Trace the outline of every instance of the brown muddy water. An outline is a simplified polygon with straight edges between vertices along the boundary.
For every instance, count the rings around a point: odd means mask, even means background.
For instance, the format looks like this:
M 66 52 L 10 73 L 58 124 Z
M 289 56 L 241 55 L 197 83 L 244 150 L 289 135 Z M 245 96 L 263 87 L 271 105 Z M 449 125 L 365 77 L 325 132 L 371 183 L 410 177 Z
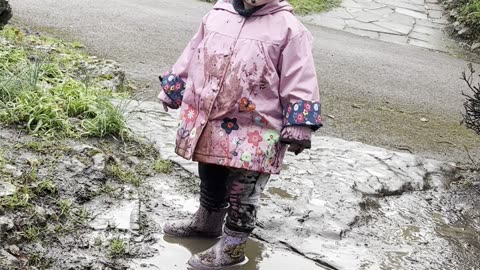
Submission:
M 216 240 L 198 239 L 182 239 L 164 236 L 163 238 L 159 235 L 160 239 L 156 246 L 159 251 L 159 255 L 152 258 L 141 260 L 134 260 L 134 264 L 138 265 L 139 269 L 158 269 L 183 270 L 188 269 L 187 262 L 191 255 L 207 249 L 215 244 Z M 232 269 L 243 270 L 255 270 L 259 269 L 266 270 L 289 269 L 309 269 L 313 270 L 318 269 L 325 269 L 308 260 L 284 250 L 274 249 L 266 245 L 254 240 L 250 240 L 247 244 L 247 256 L 249 260 L 247 264 Z

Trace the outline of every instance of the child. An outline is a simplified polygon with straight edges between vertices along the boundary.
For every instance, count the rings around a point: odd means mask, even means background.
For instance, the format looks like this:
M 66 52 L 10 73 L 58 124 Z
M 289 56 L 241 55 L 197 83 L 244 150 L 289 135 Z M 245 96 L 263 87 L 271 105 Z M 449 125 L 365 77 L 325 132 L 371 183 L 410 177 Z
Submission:
M 255 225 L 260 196 L 272 174 L 279 174 L 286 149 L 297 154 L 310 147 L 311 133 L 322 126 L 316 73 L 312 53 L 312 36 L 293 14 L 291 6 L 284 0 L 219 0 L 212 11 L 204 17 L 202 25 L 170 72 L 161 78 L 163 91 L 158 95 L 166 110 L 181 108 L 181 124 L 177 134 L 176 153 L 181 156 L 198 162 L 201 181 L 201 206 L 190 220 L 165 224 L 164 230 L 166 234 L 182 237 L 221 237 L 218 243 L 208 250 L 195 255 L 188 262 L 195 269 L 221 269 L 246 263 L 245 244 Z M 225 230 L 223 227 L 226 214 Z

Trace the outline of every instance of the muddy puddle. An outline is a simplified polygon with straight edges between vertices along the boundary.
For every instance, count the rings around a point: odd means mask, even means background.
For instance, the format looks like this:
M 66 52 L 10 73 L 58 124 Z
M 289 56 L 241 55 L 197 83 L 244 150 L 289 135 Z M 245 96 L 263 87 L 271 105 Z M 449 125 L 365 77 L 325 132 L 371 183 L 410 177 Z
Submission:
M 154 247 L 160 251 L 156 257 L 133 261 L 132 267 L 136 266 L 142 269 L 183 270 L 188 269 L 187 262 L 191 255 L 209 248 L 214 245 L 216 240 L 198 239 L 182 239 L 166 236 L 158 235 L 159 241 Z M 309 269 L 313 270 L 318 269 L 326 269 L 317 265 L 313 262 L 287 251 L 273 248 L 254 240 L 250 240 L 247 244 L 247 256 L 249 260 L 247 264 L 236 268 L 238 270 L 255 270 L 259 269 L 266 270 L 291 269 Z

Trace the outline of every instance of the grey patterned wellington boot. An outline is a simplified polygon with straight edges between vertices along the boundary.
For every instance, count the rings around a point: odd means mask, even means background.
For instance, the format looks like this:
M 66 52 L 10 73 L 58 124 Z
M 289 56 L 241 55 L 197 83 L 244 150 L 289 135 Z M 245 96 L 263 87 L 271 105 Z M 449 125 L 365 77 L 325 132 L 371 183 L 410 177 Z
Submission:
M 211 248 L 205 251 L 192 256 L 188 263 L 191 267 L 191 269 L 200 270 L 207 270 L 226 269 L 243 265 L 247 263 L 248 259 L 245 255 L 245 249 L 248 238 L 250 234 L 248 233 L 236 232 L 225 228 L 222 238 Z
M 169 222 L 165 224 L 163 229 L 165 234 L 172 236 L 179 237 L 201 237 L 216 238 L 222 235 L 222 230 L 225 218 L 228 208 L 216 209 L 208 209 L 202 206 L 200 207 L 191 219 L 172 222 Z

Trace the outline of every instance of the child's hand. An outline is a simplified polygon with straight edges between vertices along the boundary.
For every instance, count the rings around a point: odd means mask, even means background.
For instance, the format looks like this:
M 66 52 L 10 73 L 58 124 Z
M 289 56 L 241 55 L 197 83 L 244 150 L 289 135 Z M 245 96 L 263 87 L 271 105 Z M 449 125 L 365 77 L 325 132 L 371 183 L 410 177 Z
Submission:
M 290 143 L 290 145 L 288 149 L 289 153 L 290 152 L 296 153 L 294 154 L 297 155 L 304 151 L 306 147 L 304 145 L 296 143 Z
M 162 101 L 163 107 L 166 113 L 167 111 L 168 113 L 169 108 L 168 110 L 168 106 L 167 103 Z

